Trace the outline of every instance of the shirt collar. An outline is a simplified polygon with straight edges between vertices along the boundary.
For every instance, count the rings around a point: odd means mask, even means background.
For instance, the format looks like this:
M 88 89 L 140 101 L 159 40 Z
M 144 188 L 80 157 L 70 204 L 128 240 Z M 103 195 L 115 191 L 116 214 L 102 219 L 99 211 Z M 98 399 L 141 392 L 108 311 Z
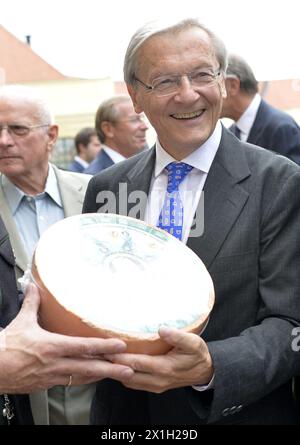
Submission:
M 75 161 L 79 163 L 82 167 L 87 168 L 89 165 L 89 163 L 78 156 L 76 155 L 74 158 Z
M 257 114 L 261 101 L 261 96 L 257 93 L 254 97 L 252 101 L 239 119 L 236 123 L 236 125 L 244 134 L 248 136 L 250 132 Z
M 102 147 L 106 153 L 107 153 L 114 163 L 117 163 L 122 161 L 126 159 L 125 157 L 118 152 L 104 144 L 102 144 Z
M 3 190 L 12 213 L 14 216 L 23 198 L 26 194 L 9 180 L 5 175 L 1 175 L 1 179 Z M 48 175 L 46 183 L 45 191 L 35 197 L 42 197 L 43 194 L 47 193 L 58 206 L 63 207 L 55 173 L 53 167 L 49 163 L 49 168 Z
M 208 173 L 217 151 L 219 147 L 222 135 L 222 124 L 218 121 L 213 133 L 205 142 L 188 156 L 181 161 L 184 162 L 205 173 Z M 165 151 L 157 138 L 156 145 L 156 162 L 154 174 L 155 177 L 159 176 L 168 164 L 172 162 L 176 162 L 176 160 Z
M 2 174 L 1 176 L 1 180 L 2 186 L 6 199 L 6 200 L 13 215 L 15 215 L 15 213 L 22 199 L 25 195 L 23 191 L 22 191 L 9 180 L 6 176 Z
M 49 163 L 49 170 L 47 179 L 46 184 L 45 191 L 52 199 L 56 204 L 62 208 L 63 208 L 62 200 L 61 197 L 59 189 L 56 175 L 52 166 Z

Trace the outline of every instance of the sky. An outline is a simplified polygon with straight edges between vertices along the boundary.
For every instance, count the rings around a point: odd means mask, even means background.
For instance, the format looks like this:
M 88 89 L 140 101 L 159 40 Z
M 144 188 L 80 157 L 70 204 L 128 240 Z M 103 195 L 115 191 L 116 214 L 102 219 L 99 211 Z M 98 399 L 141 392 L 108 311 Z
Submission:
M 132 34 L 147 21 L 162 18 L 172 18 L 199 17 L 202 23 L 209 27 L 223 39 L 229 51 L 242 55 L 252 67 L 258 80 L 267 80 L 300 78 L 300 0 L 294 0 L 163 0 L 95 0 L 1 0 L 0 24 L 21 40 L 25 42 L 25 35 L 31 35 L 32 49 L 62 73 L 69 76 L 88 78 L 111 77 L 115 80 L 122 80 L 122 68 L 124 55 Z

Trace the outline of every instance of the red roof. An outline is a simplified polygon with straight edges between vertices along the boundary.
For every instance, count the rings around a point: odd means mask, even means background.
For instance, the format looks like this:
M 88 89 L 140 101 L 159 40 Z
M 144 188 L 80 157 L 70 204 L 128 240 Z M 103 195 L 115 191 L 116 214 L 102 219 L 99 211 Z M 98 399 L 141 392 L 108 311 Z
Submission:
M 21 41 L 8 31 L 4 27 L 0 25 L 0 71 L 1 80 L 7 83 L 19 83 L 24 82 L 65 79 L 66 77 L 61 73 L 50 65 L 33 51 L 29 45 Z

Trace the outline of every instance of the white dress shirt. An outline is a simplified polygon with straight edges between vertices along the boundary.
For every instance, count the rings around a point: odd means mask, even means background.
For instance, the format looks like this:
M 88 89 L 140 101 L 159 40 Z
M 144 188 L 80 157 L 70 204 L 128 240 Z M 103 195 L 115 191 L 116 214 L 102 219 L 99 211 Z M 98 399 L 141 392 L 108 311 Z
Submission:
M 193 168 L 179 185 L 179 191 L 184 210 L 183 227 L 183 236 L 182 241 L 186 243 L 193 223 L 194 217 L 206 179 L 220 143 L 222 134 L 222 127 L 219 121 L 213 133 L 205 143 L 181 161 L 193 166 Z M 154 172 L 152 177 L 145 215 L 145 222 L 157 226 L 158 219 L 163 205 L 167 188 L 168 174 L 165 168 L 169 163 L 178 161 L 168 154 L 162 147 L 157 139 L 156 146 L 156 160 Z
M 104 144 L 102 144 L 102 148 L 112 160 L 112 161 L 116 164 L 126 159 L 125 157 L 118 152 Z
M 254 98 L 250 104 L 239 119 L 235 124 L 240 129 L 241 133 L 240 137 L 241 141 L 247 141 L 248 138 L 252 127 L 256 117 L 261 101 L 261 96 L 257 93 Z

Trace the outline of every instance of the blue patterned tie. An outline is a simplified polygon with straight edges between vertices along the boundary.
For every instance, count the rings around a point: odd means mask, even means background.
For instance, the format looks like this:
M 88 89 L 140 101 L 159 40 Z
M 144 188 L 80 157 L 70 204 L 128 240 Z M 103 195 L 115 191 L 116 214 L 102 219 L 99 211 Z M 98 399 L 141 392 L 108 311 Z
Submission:
M 157 226 L 171 234 L 180 240 L 182 239 L 183 217 L 183 207 L 178 188 L 180 184 L 186 176 L 193 168 L 193 167 L 182 162 L 172 162 L 165 167 L 168 172 L 168 182 L 166 194 L 163 206 L 159 218 Z

